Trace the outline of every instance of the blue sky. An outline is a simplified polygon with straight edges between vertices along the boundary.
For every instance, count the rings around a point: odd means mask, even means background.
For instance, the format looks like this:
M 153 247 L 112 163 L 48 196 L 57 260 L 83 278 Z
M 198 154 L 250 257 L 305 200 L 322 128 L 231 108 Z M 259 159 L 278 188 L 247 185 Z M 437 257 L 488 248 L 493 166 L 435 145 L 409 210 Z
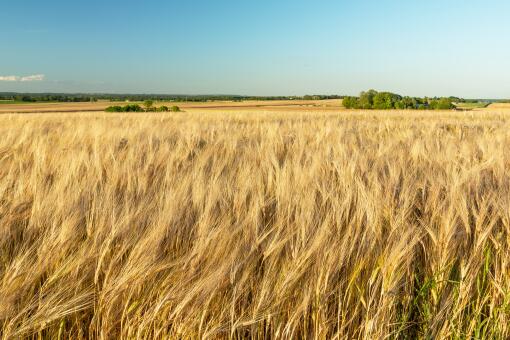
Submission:
M 420 96 L 455 95 L 466 97 L 509 98 L 510 92 L 510 2 L 491 0 L 432 0 L 428 1 L 408 0 L 337 1 L 273 0 L 246 1 L 150 0 L 143 1 L 99 0 L 15 0 L 2 3 L 0 9 L 0 91 L 21 91 L 213 94 L 294 95 L 318 93 L 327 94 L 354 94 L 370 88 Z

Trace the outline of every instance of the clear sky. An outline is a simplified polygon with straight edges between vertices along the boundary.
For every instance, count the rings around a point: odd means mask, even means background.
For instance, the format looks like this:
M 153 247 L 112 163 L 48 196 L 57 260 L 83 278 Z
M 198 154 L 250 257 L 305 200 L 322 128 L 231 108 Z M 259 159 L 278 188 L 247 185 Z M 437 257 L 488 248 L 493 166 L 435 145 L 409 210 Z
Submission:
M 360 1 L 324 0 L 210 0 L 140 0 L 15 0 L 3 2 L 0 7 L 0 91 L 106 92 L 127 93 L 291 95 L 314 94 L 356 94 L 360 91 L 371 88 L 418 96 L 454 95 L 473 98 L 510 98 L 510 0 L 364 0 Z

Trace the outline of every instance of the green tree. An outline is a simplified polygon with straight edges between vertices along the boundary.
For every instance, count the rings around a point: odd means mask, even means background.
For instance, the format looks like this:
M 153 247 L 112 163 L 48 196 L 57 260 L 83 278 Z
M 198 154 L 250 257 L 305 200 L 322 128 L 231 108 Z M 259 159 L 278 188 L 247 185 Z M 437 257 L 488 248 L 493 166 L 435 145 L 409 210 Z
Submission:
M 144 106 L 146 110 L 146 111 L 150 111 L 152 109 L 153 105 L 153 101 L 151 100 L 145 100 L 144 102 Z
M 430 101 L 429 105 L 431 109 L 438 110 L 446 110 L 453 109 L 454 107 L 453 103 L 451 98 L 446 98 L 442 97 L 444 98 L 435 99 L 431 101 Z
M 348 97 L 344 97 L 342 101 L 342 105 L 347 109 L 354 109 L 358 108 L 358 98 L 349 96 Z
M 377 91 L 373 90 L 370 90 L 365 92 L 361 92 L 359 99 L 359 108 L 364 109 L 372 109 L 373 107 L 373 102 L 374 98 L 377 94 Z
M 120 106 L 110 106 L 105 109 L 106 112 L 123 112 L 123 108 Z
M 402 100 L 402 97 L 393 93 L 387 92 L 378 92 L 373 98 L 373 108 L 376 109 L 382 109 L 386 110 L 396 108 L 396 103 Z

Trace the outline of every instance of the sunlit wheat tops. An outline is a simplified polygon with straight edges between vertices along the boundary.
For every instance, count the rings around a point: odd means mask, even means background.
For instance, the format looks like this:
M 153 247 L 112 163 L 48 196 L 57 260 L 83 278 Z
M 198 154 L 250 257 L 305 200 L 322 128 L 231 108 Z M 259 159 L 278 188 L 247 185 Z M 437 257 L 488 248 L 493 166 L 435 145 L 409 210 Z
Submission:
M 287 113 L 275 114 L 134 114 L 6 115 L 0 117 L 0 335 L 4 339 L 31 337 L 41 339 L 161 339 L 234 338 L 282 339 L 485 338 L 506 339 L 510 337 L 510 126 L 504 114 L 425 113 Z

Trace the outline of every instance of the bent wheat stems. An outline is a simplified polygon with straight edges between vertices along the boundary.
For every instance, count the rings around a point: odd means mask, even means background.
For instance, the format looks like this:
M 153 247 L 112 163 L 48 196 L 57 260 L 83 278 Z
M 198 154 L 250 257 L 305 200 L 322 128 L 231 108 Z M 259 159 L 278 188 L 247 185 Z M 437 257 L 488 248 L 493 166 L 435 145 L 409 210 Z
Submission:
M 505 114 L 404 113 L 324 113 L 196 114 L 142 114 L 0 115 L 0 334 L 2 338 L 146 338 L 260 338 L 377 339 L 388 338 L 510 338 L 510 125 Z

